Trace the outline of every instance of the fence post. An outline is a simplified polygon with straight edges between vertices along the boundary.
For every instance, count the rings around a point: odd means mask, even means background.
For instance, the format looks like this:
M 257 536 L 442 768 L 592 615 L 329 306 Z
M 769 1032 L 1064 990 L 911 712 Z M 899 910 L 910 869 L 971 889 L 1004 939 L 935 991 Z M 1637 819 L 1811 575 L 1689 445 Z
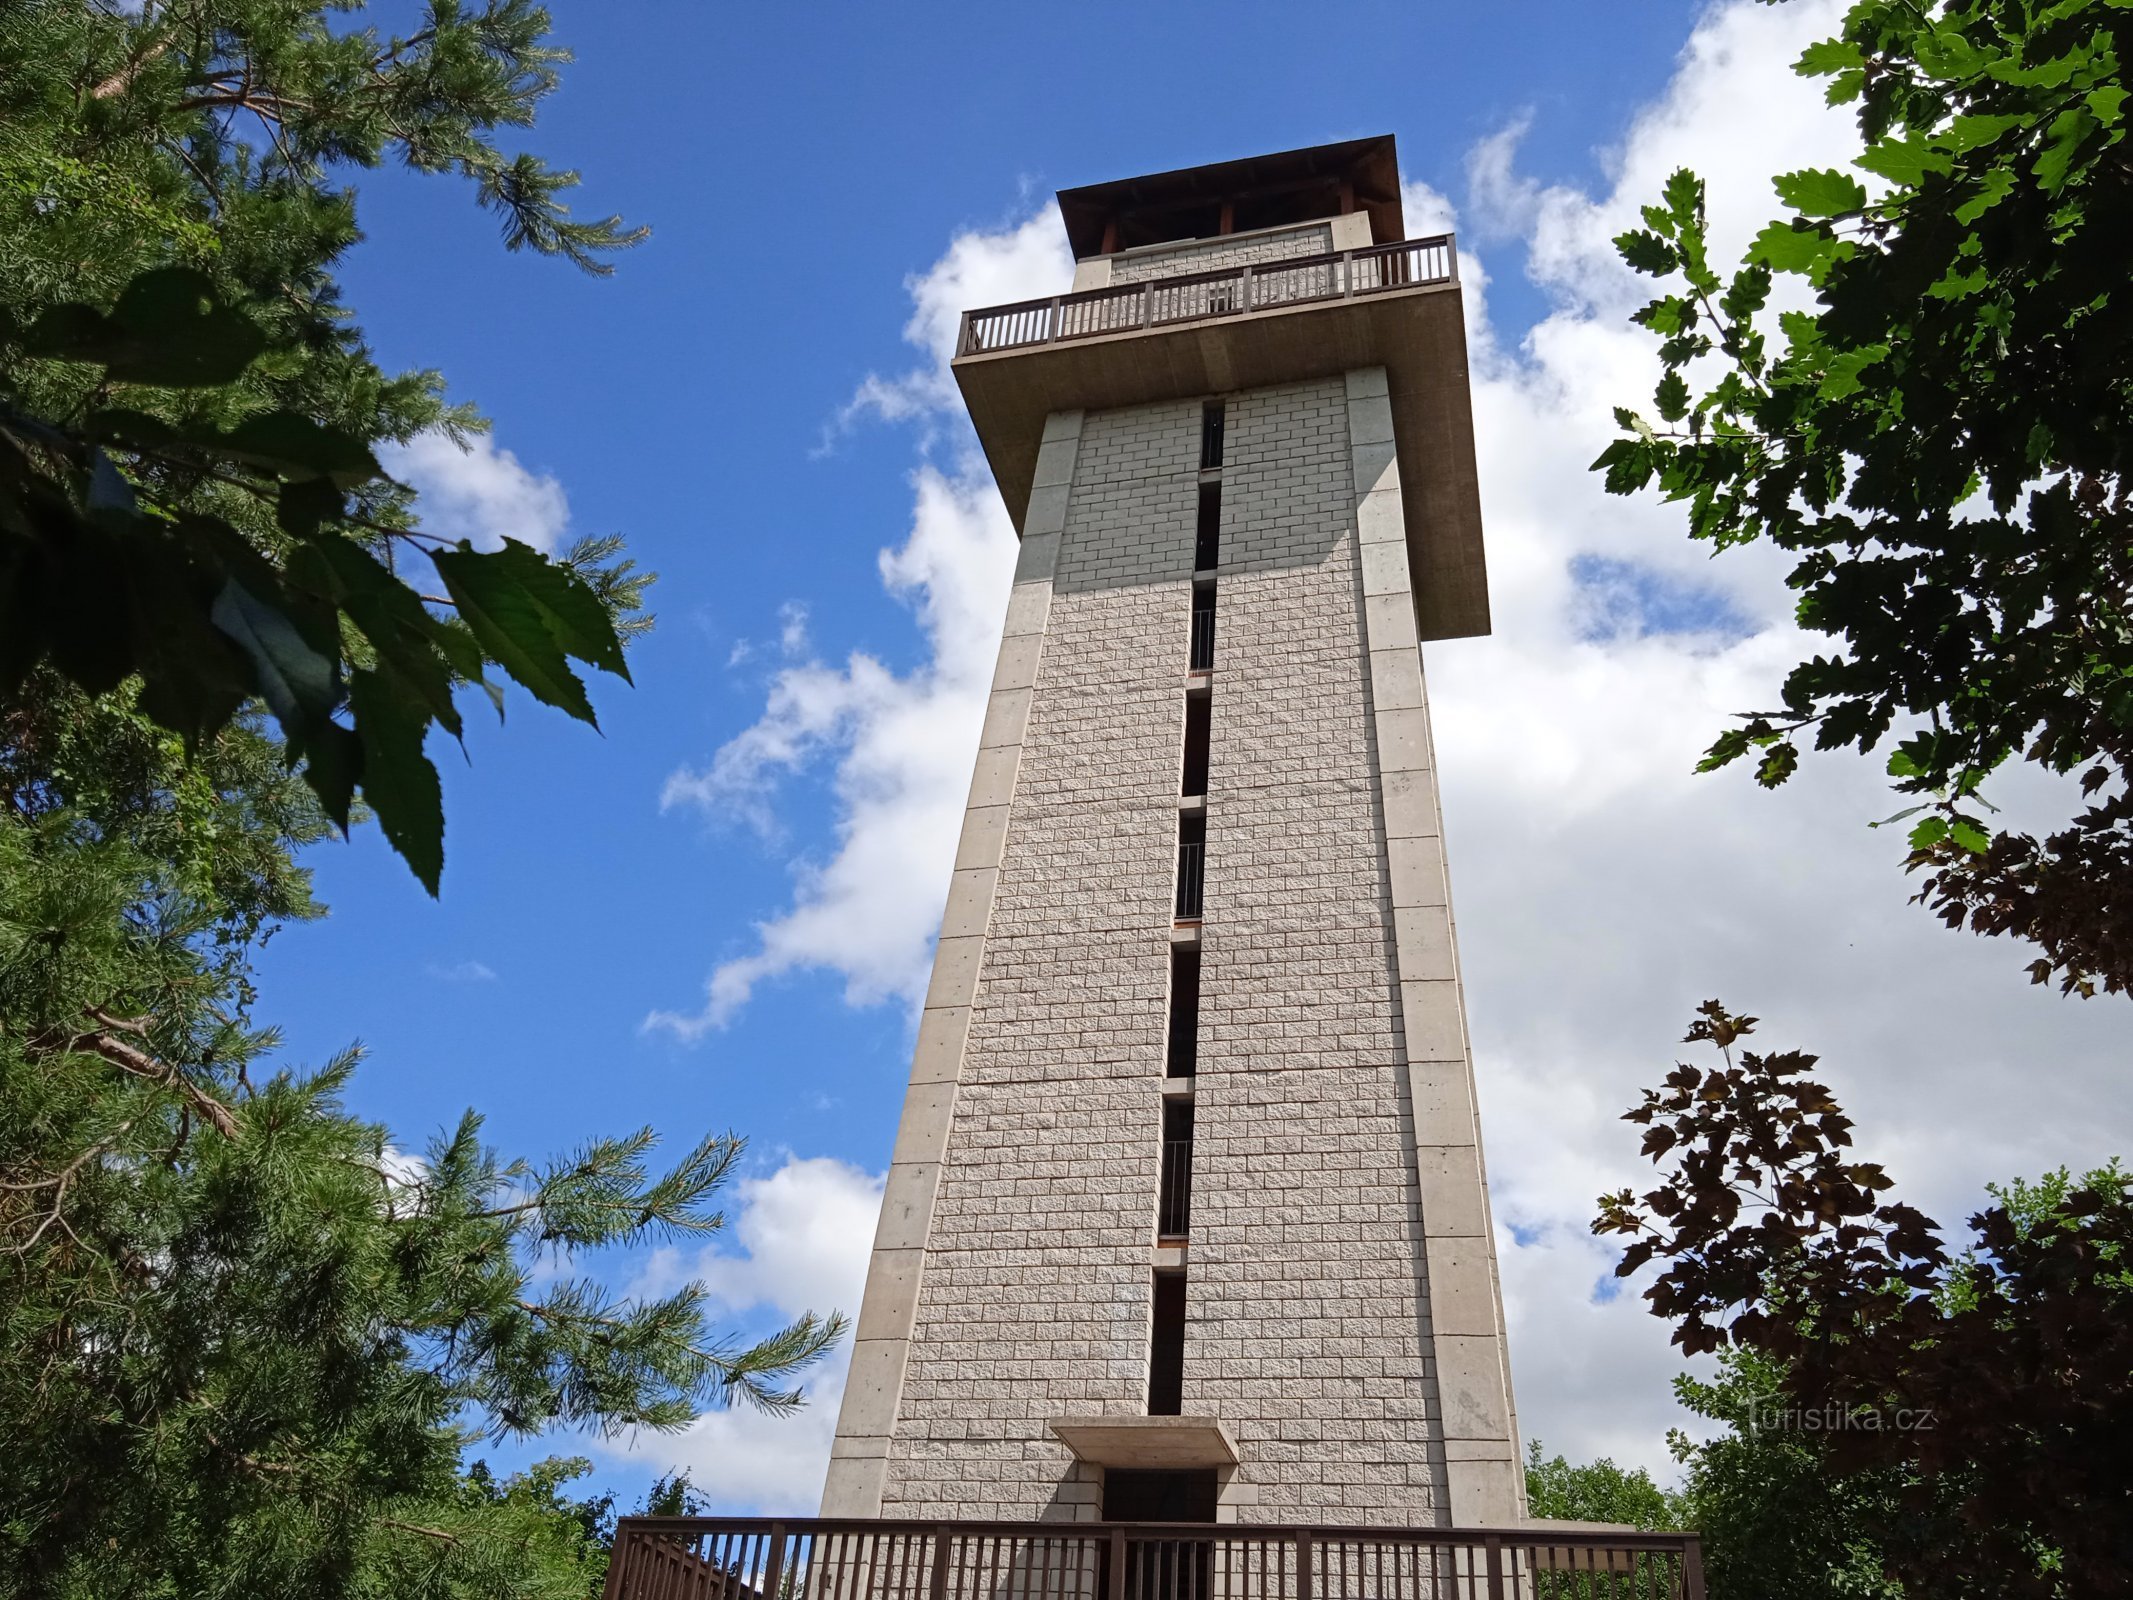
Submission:
M 1144 282 L 1141 297 L 1141 309 L 1139 326 L 1144 330 L 1153 327 L 1153 292 L 1155 279 Z
M 602 1600 L 620 1600 L 626 1592 L 632 1558 L 639 1544 L 639 1538 L 632 1525 L 632 1518 L 618 1520 Z
M 763 1600 L 778 1600 L 783 1573 L 785 1550 L 785 1531 L 783 1522 L 773 1521 L 770 1526 L 769 1543 L 763 1579 Z
M 1485 1540 L 1488 1592 L 1490 1600 L 1504 1600 L 1504 1593 L 1501 1537 L 1490 1533 Z
M 1113 1525 L 1109 1537 L 1109 1570 L 1106 1584 L 1107 1600 L 1124 1600 L 1127 1556 L 1127 1545 L 1124 1527 Z
M 1297 1568 L 1298 1600 L 1310 1600 L 1314 1593 L 1313 1570 L 1313 1540 L 1309 1529 L 1298 1531 L 1296 1560 Z
M 1700 1550 L 1700 1538 L 1692 1533 L 1686 1539 L 1682 1556 L 1682 1586 L 1683 1600 L 1704 1600 L 1705 1592 Z
M 1239 313 L 1249 313 L 1253 308 L 1252 296 L 1253 274 L 1252 267 L 1247 263 L 1241 268 L 1240 279 Z
M 1060 326 L 1062 314 L 1062 298 L 1054 295 L 1049 301 L 1046 342 L 1056 342 L 1060 336 Z
M 950 1525 L 941 1522 L 935 1528 L 933 1559 L 929 1585 L 930 1600 L 944 1600 L 947 1590 L 952 1531 Z

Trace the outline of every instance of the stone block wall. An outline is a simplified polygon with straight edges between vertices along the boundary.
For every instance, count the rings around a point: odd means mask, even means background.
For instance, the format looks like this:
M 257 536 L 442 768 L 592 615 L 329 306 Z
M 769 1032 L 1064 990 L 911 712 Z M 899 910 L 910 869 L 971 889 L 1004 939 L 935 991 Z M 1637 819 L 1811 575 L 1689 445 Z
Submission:
M 1188 1280 L 1184 1410 L 1222 1418 L 1244 1459 L 1229 1493 L 1245 1520 L 1432 1523 L 1439 1507 L 1419 1214 L 1402 1072 L 1402 1031 L 1375 757 L 1345 391 L 1339 379 L 1234 396 L 1229 400 L 1212 718 L 1200 1058 L 1195 1100 L 1194 1207 Z
M 1317 223 L 1304 226 L 1139 250 L 1111 257 L 1110 283 L 1118 284 L 1260 264 L 1327 253 L 1334 248 L 1332 224 Z
M 1243 1458 L 1221 1489 L 1225 1519 L 1406 1524 L 1481 1520 L 1503 1497 L 1462 1488 L 1463 1460 L 1516 1454 L 1469 1089 L 1448 1123 L 1440 1100 L 1467 1069 L 1403 545 L 1399 548 L 1405 646 L 1389 611 L 1383 525 L 1399 527 L 1381 373 L 1228 396 L 1215 657 L 1183 1412 L 1219 1418 Z M 1101 1479 L 1049 1434 L 1054 1416 L 1145 1414 L 1201 408 L 1196 400 L 1053 419 L 1039 462 L 1016 588 L 824 1501 L 825 1515 L 1075 1520 L 1096 1516 Z M 1495 1330 L 1456 1346 L 1451 1395 L 1463 1420 L 1447 1434 L 1430 1272 L 1453 1273 L 1453 1325 Z M 1407 1038 L 1427 1035 L 1428 1156 L 1421 1162 Z M 1467 1370 L 1492 1338 L 1500 1376 Z M 1430 984 L 1437 943 L 1452 983 Z

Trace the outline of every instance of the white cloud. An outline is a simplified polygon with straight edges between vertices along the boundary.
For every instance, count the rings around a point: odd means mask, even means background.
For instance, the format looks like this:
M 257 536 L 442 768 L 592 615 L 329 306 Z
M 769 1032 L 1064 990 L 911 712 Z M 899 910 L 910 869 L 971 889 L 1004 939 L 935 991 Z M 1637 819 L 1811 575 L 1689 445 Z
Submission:
M 750 1318 L 758 1332 L 806 1313 L 839 1310 L 856 1320 L 884 1180 L 832 1159 L 789 1157 L 774 1173 L 738 1184 L 739 1211 L 731 1232 L 742 1253 L 716 1247 L 693 1255 L 669 1249 L 656 1253 L 633 1293 L 663 1293 L 692 1278 L 710 1288 L 715 1313 L 732 1323 Z M 829 1359 L 802 1379 L 809 1398 L 799 1413 L 773 1417 L 743 1406 L 705 1414 L 676 1435 L 643 1434 L 603 1448 L 666 1472 L 686 1470 L 694 1486 L 728 1513 L 811 1514 L 817 1509 L 850 1357 L 849 1335 Z
M 1858 1117 L 1863 1155 L 1887 1162 L 1911 1197 L 1957 1228 L 1988 1179 L 2101 1159 L 2128 1118 L 2120 1003 L 2082 1005 L 2027 986 L 2018 947 L 1951 933 L 1906 900 L 1899 841 L 1864 825 L 1895 808 L 1875 762 L 1821 758 L 1775 796 L 1737 772 L 1696 777 L 1694 759 L 1733 712 L 1770 702 L 1784 670 L 1815 645 L 1795 630 L 1780 557 L 1754 548 L 1715 561 L 1685 537 L 1680 509 L 1607 497 L 1587 465 L 1611 436 L 1610 407 L 1644 403 L 1658 374 L 1650 337 L 1625 319 L 1652 291 L 1618 264 L 1610 241 L 1683 163 L 1707 177 L 1719 260 L 1731 260 L 1774 207 L 1769 175 L 1793 166 L 1841 164 L 1854 144 L 1849 121 L 1788 69 L 1802 44 L 1833 27 L 1837 0 L 1768 7 L 1737 0 L 1704 15 L 1666 91 L 1634 120 L 1596 192 L 1532 181 L 1517 169 L 1517 124 L 1481 146 L 1468 170 L 1483 237 L 1516 242 L 1551 311 L 1524 333 L 1492 325 L 1484 260 L 1461 241 L 1495 635 L 1427 648 L 1449 841 L 1523 1428 L 1553 1449 L 1668 1469 L 1662 1435 L 1675 1422 L 1667 1328 L 1607 1282 L 1615 1252 L 1586 1232 L 1596 1195 L 1645 1178 L 1623 1111 L 1687 1049 L 1676 1044 L 1697 1001 L 1716 995 L 1763 1015 L 1769 1044 L 1822 1051 L 1828 1079 Z M 918 612 L 933 659 L 902 678 L 863 656 L 781 672 L 763 718 L 700 769 L 675 774 L 666 800 L 737 814 L 819 762 L 834 762 L 841 817 L 830 859 L 798 863 L 793 907 L 761 928 L 759 948 L 717 970 L 703 1011 L 658 1020 L 691 1035 L 729 1019 L 757 981 L 810 965 L 841 971 L 854 1002 L 918 992 L 942 895 L 997 631 L 1009 537 L 991 488 L 967 461 L 953 475 L 922 467 L 910 540 L 882 563 L 885 581 Z M 854 407 L 891 417 L 953 413 L 944 363 L 958 309 L 1049 292 L 1065 277 L 1048 213 L 1002 233 L 963 235 L 914 289 L 913 337 L 932 364 L 863 389 Z M 1406 191 L 1412 233 L 1455 223 L 1448 198 L 1416 185 Z M 2041 786 L 2022 779 L 1999 798 L 2021 803 Z
M 492 968 L 478 960 L 468 959 L 453 963 L 431 963 L 425 968 L 429 976 L 439 981 L 455 983 L 487 982 L 496 980 L 497 974 Z
M 928 271 L 905 280 L 915 308 L 903 331 L 905 340 L 926 353 L 926 362 L 892 378 L 869 372 L 832 422 L 821 447 L 827 450 L 835 437 L 862 419 L 935 422 L 960 412 L 960 403 L 949 365 L 963 310 L 1060 292 L 1071 279 L 1073 264 L 1056 208 L 1048 203 L 1034 214 L 996 230 L 972 230 L 957 234 L 944 255 Z
M 419 490 L 423 530 L 446 538 L 471 540 L 478 548 L 495 549 L 509 536 L 545 551 L 555 549 L 570 522 L 567 498 L 559 479 L 527 470 L 512 451 L 498 448 L 489 435 L 475 435 L 464 450 L 441 431 L 431 430 L 381 450 L 382 463 L 390 474 Z
M 689 805 L 776 837 L 772 802 L 782 786 L 819 761 L 833 760 L 839 813 L 833 854 L 795 861 L 796 896 L 788 910 L 756 926 L 756 949 L 717 966 L 697 1011 L 653 1011 L 645 1026 L 691 1040 L 730 1021 L 759 983 L 799 970 L 825 967 L 843 973 L 850 1004 L 920 997 L 947 883 L 1013 568 L 1015 536 L 991 479 L 967 438 L 957 447 L 952 468 L 924 462 L 913 472 L 914 506 L 906 542 L 877 558 L 884 586 L 913 609 L 928 645 L 927 663 L 901 676 L 870 655 L 854 652 L 841 667 L 806 658 L 775 675 L 763 717 L 716 752 L 708 765 L 673 772 L 662 789 L 662 809 Z M 960 308 L 1026 297 L 1061 284 L 1072 270 L 1055 210 L 997 233 L 960 235 L 932 271 L 910 283 L 917 309 L 905 332 L 928 362 L 900 379 L 868 380 L 860 395 L 892 392 L 935 414 L 956 401 L 948 369 Z M 804 611 L 795 630 L 788 610 L 783 642 L 788 654 L 805 649 Z M 877 406 L 885 417 L 916 414 Z

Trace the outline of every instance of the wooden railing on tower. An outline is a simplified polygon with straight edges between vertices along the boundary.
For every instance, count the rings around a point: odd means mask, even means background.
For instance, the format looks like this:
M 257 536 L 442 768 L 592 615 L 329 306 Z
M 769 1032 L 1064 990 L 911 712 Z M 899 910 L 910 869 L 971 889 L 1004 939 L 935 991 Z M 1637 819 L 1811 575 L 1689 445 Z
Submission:
M 956 354 L 960 357 L 1286 308 L 1456 282 L 1456 252 L 1450 234 L 1326 254 L 1129 283 L 963 313 Z
M 880 1520 L 625 1518 L 618 1524 L 605 1600 L 1704 1600 L 1700 1547 L 1696 1534 L 1556 1529 L 1541 1525 L 1504 1529 L 1307 1527 L 1222 1524 L 936 1522 Z

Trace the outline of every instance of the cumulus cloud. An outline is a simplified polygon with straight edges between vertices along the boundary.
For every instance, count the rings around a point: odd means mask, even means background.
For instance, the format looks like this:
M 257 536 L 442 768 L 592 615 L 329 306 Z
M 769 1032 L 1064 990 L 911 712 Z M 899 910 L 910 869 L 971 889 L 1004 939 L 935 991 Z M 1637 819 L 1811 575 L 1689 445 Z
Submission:
M 893 422 L 921 421 L 930 424 L 956 414 L 961 407 L 949 365 L 963 310 L 1060 292 L 1071 279 L 1073 264 L 1056 208 L 1047 204 L 1032 215 L 992 230 L 968 230 L 956 236 L 943 256 L 929 270 L 905 281 L 915 308 L 903 331 L 905 340 L 925 353 L 926 360 L 903 373 L 889 376 L 869 373 L 833 420 L 823 448 L 856 423 L 869 418 Z M 929 445 L 935 436 L 930 426 L 922 437 Z
M 739 1252 L 721 1247 L 694 1253 L 663 1249 L 652 1258 L 633 1293 L 659 1293 L 692 1279 L 706 1284 L 717 1313 L 734 1325 L 762 1331 L 808 1312 L 857 1314 L 884 1180 L 834 1159 L 789 1157 L 774 1173 L 738 1185 L 738 1214 L 731 1233 Z M 643 1435 L 609 1447 L 613 1454 L 668 1472 L 686 1471 L 698 1490 L 732 1513 L 811 1514 L 817 1508 L 849 1363 L 849 1337 L 822 1366 L 804 1378 L 808 1401 L 796 1415 L 771 1416 L 743 1407 L 705 1414 L 676 1435 Z
M 388 473 L 419 490 L 423 529 L 446 538 L 471 540 L 478 548 L 497 549 L 507 536 L 544 550 L 555 549 L 570 522 L 567 498 L 558 478 L 528 470 L 511 450 L 498 448 L 489 435 L 474 435 L 465 449 L 440 430 L 422 432 L 404 444 L 387 445 L 379 454 Z
M 1737 772 L 1696 777 L 1695 757 L 1733 713 L 1769 702 L 1786 667 L 1819 644 L 1795 630 L 1780 557 L 1752 548 L 1715 561 L 1685 537 L 1679 508 L 1607 497 L 1587 466 L 1611 435 L 1610 407 L 1644 403 L 1658 372 L 1650 338 L 1625 319 L 1652 291 L 1618 263 L 1610 241 L 1683 163 L 1707 177 L 1719 260 L 1731 260 L 1773 209 L 1772 172 L 1846 161 L 1854 135 L 1789 63 L 1838 18 L 1837 0 L 1768 7 L 1737 0 L 1704 14 L 1661 95 L 1636 116 L 1593 191 L 1522 174 L 1516 122 L 1474 152 L 1466 208 L 1488 219 L 1461 246 L 1495 634 L 1427 647 L 1447 825 L 1522 1424 L 1552 1448 L 1668 1469 L 1662 1436 L 1675 1423 L 1667 1329 L 1610 1279 L 1615 1253 L 1587 1233 L 1596 1194 L 1642 1180 L 1634 1134 L 1618 1117 L 1673 1061 L 1693 1004 L 1714 994 L 1761 1014 L 1771 1043 L 1818 1050 L 1871 1158 L 1886 1161 L 1912 1199 L 1957 1224 L 1989 1179 L 2102 1159 L 2126 1111 L 2122 1014 L 2114 1001 L 2084 1006 L 2027 986 L 2017 948 L 1951 933 L 1906 900 L 1899 841 L 1865 826 L 1896 807 L 1875 762 L 1820 758 L 1775 796 Z M 774 680 L 763 717 L 710 760 L 669 780 L 666 803 L 739 814 L 821 764 L 832 768 L 841 809 L 827 858 L 798 860 L 791 908 L 762 925 L 758 948 L 715 971 L 703 1010 L 654 1020 L 688 1036 L 728 1020 L 757 983 L 806 966 L 838 971 L 855 1003 L 919 993 L 947 874 L 997 632 L 1011 537 L 989 483 L 967 459 L 950 471 L 921 465 L 908 541 L 882 559 L 882 578 L 916 613 L 932 659 L 901 677 L 867 657 L 791 665 Z M 860 391 L 853 415 L 952 417 L 956 401 L 944 367 L 958 309 L 1052 292 L 1066 279 L 1053 215 L 963 236 L 914 287 L 910 336 L 930 360 Z M 1516 257 L 1549 308 L 1531 328 L 1500 328 L 1489 314 L 1490 263 Z M 1405 193 L 1412 233 L 1456 226 L 1452 198 L 1413 184 Z M 2002 797 L 2019 806 L 2037 786 L 2021 778 Z
M 777 838 L 773 803 L 781 788 L 820 762 L 830 761 L 839 808 L 836 838 L 828 857 L 803 856 L 794 863 L 795 896 L 787 910 L 756 926 L 756 948 L 715 968 L 699 1009 L 653 1011 L 645 1026 L 688 1041 L 727 1024 L 761 983 L 798 970 L 826 967 L 845 976 L 847 1001 L 859 1005 L 920 997 L 948 878 L 1013 568 L 1015 540 L 1005 509 L 965 429 L 950 466 L 924 461 L 912 473 L 914 504 L 906 540 L 877 558 L 882 583 L 913 612 L 928 647 L 924 664 L 902 675 L 861 651 L 837 666 L 807 655 L 773 677 L 763 716 L 701 765 L 680 768 L 663 785 L 662 809 L 693 808 Z M 1056 210 L 996 232 L 960 235 L 930 272 L 910 282 L 916 310 L 904 333 L 924 354 L 924 364 L 895 380 L 868 379 L 854 403 L 892 391 L 935 417 L 958 405 L 948 368 L 960 309 L 1055 291 L 1072 273 Z M 781 643 L 788 658 L 807 652 L 806 615 L 787 610 Z M 874 406 L 885 417 L 912 415 L 893 406 Z

